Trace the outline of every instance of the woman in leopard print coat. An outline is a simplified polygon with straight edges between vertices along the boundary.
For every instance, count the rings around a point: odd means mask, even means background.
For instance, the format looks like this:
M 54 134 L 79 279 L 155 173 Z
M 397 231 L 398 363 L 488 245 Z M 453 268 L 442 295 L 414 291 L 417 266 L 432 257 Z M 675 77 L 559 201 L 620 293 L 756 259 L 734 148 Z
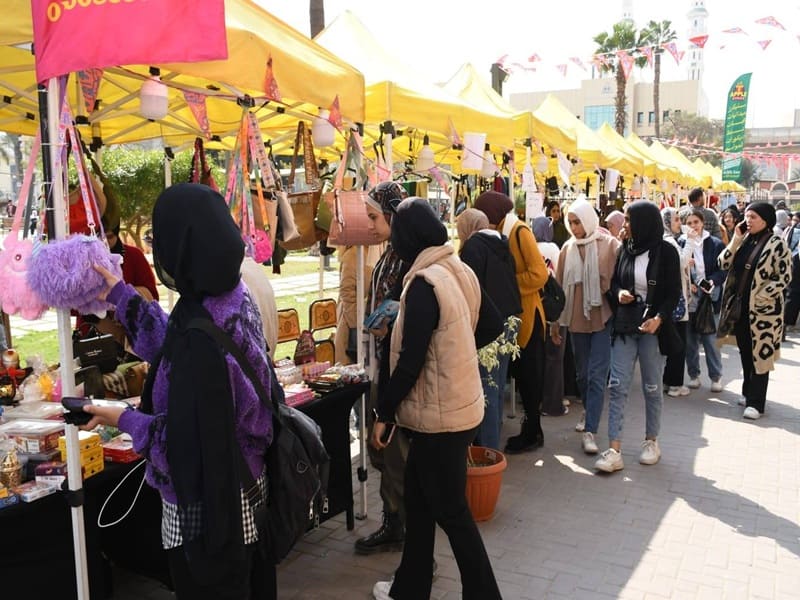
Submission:
M 723 293 L 719 335 L 735 334 L 743 369 L 742 404 L 746 405 L 743 416 L 749 419 L 757 419 L 764 414 L 769 373 L 780 356 L 780 347 L 784 325 L 783 314 L 784 292 L 791 280 L 791 255 L 784 241 L 772 233 L 776 219 L 774 206 L 764 202 L 757 202 L 746 207 L 744 220 L 735 229 L 734 237 L 718 258 L 720 268 L 729 271 Z M 737 295 L 740 295 L 741 316 L 737 319 L 730 311 Z

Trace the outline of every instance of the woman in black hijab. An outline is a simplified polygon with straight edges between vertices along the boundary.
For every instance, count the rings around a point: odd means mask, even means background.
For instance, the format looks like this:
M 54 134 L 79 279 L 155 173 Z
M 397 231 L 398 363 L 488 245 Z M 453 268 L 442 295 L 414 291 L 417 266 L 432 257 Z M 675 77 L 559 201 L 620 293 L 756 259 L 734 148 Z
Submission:
M 494 307 L 496 324 L 476 333 L 482 302 L 480 285 L 472 270 L 460 261 L 447 241 L 447 231 L 426 200 L 414 197 L 400 202 L 392 219 L 391 238 L 393 248 L 410 267 L 404 279 L 399 311 L 391 336 L 389 364 L 390 374 L 385 391 L 379 398 L 378 417 L 373 429 L 372 444 L 380 450 L 386 447 L 385 433 L 395 425 L 402 427 L 410 439 L 404 483 L 406 530 L 402 559 L 393 581 L 378 581 L 372 590 L 376 600 L 424 600 L 430 597 L 435 533 L 437 523 L 447 534 L 461 574 L 463 599 L 468 600 L 499 600 L 500 594 L 486 550 L 465 499 L 467 451 L 483 418 L 484 408 L 483 391 L 478 368 L 477 347 L 494 339 L 502 329 L 502 320 Z
M 135 450 L 147 458 L 146 479 L 162 497 L 162 545 L 166 550 L 177 599 L 225 599 L 276 598 L 274 565 L 264 563 L 257 548 L 258 535 L 252 508 L 242 489 L 240 453 L 259 489 L 257 504 L 266 501 L 265 453 L 272 440 L 272 414 L 269 398 L 261 399 L 236 359 L 223 351 L 207 334 L 189 325 L 196 320 L 209 321 L 228 334 L 245 355 L 265 390 L 270 390 L 271 377 L 259 313 L 239 275 L 244 252 L 242 238 L 221 195 L 201 184 L 178 184 L 161 193 L 153 210 L 154 259 L 157 275 L 164 285 L 180 293 L 180 299 L 168 316 L 157 302 L 147 302 L 131 287 L 100 267 L 108 285 L 107 300 L 116 307 L 116 317 L 123 322 L 137 355 L 151 363 L 139 410 L 125 410 L 91 405 L 84 409 L 94 415 L 87 428 L 102 424 L 117 426 L 132 437 Z
M 671 315 L 678 301 L 681 290 L 681 282 L 679 258 L 673 247 L 663 238 L 664 228 L 663 219 L 657 206 L 649 201 L 636 201 L 629 206 L 625 215 L 625 226 L 628 236 L 618 256 L 611 285 L 612 300 L 617 302 L 613 324 L 611 370 L 609 381 L 609 434 L 610 446 L 594 464 L 597 469 L 607 472 L 620 471 L 624 466 L 621 451 L 624 406 L 628 396 L 635 364 L 639 363 L 646 409 L 646 434 L 639 460 L 641 464 L 652 465 L 660 460 L 660 450 L 657 439 L 659 433 L 662 402 L 662 381 L 665 357 L 681 342 L 673 326 Z
M 552 200 L 546 205 L 545 216 L 546 216 L 552 219 L 553 227 L 553 241 L 560 249 L 566 241 L 570 238 L 570 233 L 568 230 L 564 221 L 564 217 L 560 203 L 556 200 Z

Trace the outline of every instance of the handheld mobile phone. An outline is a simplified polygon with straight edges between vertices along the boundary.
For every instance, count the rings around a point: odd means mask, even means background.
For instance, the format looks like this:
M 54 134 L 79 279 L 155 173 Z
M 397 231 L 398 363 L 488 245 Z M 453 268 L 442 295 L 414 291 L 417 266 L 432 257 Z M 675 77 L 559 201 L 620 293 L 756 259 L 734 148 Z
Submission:
M 704 290 L 704 291 L 709 292 L 713 286 L 713 284 L 710 280 L 703 279 L 699 282 L 698 283 L 698 287 L 699 287 Z
M 383 434 L 380 438 L 381 443 L 388 445 L 391 441 L 393 437 L 396 428 L 396 424 L 392 423 L 385 423 L 385 428 Z
M 67 396 L 62 398 L 62 405 L 70 412 L 64 413 L 64 419 L 66 423 L 73 425 L 83 425 L 87 423 L 92 419 L 92 415 L 83 411 L 83 406 L 93 403 L 89 398 L 81 397 L 71 397 Z
M 747 225 L 745 221 L 741 221 L 737 226 L 738 229 L 741 234 L 743 234 L 747 233 Z

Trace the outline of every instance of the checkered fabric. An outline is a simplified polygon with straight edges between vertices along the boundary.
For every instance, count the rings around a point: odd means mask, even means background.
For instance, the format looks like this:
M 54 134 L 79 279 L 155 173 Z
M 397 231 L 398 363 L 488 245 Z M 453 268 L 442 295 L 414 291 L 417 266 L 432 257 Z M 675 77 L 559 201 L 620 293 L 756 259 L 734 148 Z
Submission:
M 184 521 L 184 530 L 191 532 L 200 532 L 202 527 L 202 505 L 198 503 L 188 506 L 182 515 L 177 505 L 168 502 L 162 498 L 162 518 L 161 527 L 163 548 L 167 550 L 181 546 L 183 542 L 181 523 L 181 517 Z M 248 545 L 258 541 L 258 533 L 252 508 L 243 490 L 240 490 L 243 521 L 244 544 Z M 265 502 L 267 497 L 267 481 L 265 470 L 256 482 L 260 492 L 260 500 L 255 504 L 258 506 Z

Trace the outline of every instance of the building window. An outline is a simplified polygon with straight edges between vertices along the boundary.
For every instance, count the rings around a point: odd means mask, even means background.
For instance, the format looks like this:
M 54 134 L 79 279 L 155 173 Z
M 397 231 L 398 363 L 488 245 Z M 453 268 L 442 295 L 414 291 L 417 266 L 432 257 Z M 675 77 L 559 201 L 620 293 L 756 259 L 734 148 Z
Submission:
M 604 123 L 609 123 L 613 128 L 615 117 L 615 107 L 612 105 L 596 105 L 592 106 L 586 106 L 584 110 L 584 116 L 583 120 L 586 125 L 593 130 L 599 129 Z
M 677 109 L 674 111 L 674 115 L 677 117 L 680 117 L 681 113 L 681 110 Z
M 670 111 L 668 110 L 666 110 L 662 112 L 662 121 L 666 121 L 670 116 Z
M 648 124 L 653 124 L 655 121 L 655 115 L 654 111 L 649 111 L 648 116 Z
M 637 125 L 642 125 L 644 121 L 644 113 L 640 111 L 641 112 L 637 112 Z

